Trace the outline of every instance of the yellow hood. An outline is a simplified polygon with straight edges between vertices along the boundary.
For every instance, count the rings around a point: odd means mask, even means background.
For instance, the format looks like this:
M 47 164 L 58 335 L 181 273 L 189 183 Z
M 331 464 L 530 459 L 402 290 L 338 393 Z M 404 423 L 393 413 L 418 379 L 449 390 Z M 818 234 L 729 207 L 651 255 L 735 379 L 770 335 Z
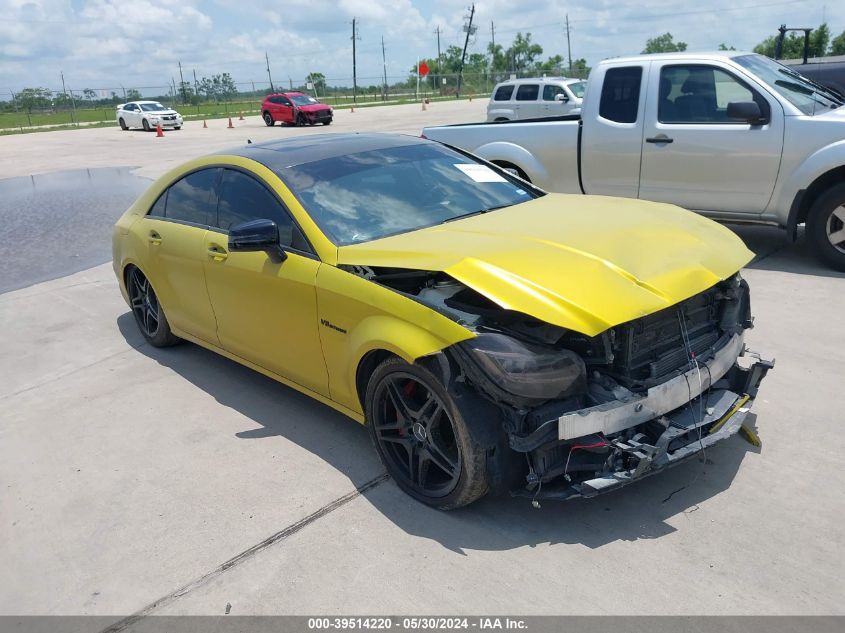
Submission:
M 403 234 L 338 249 L 338 264 L 393 267 L 445 272 L 504 308 L 522 312 L 546 322 L 593 336 L 610 327 L 660 310 L 694 295 L 733 275 L 754 257 L 737 236 L 723 226 L 672 205 L 609 197 L 550 194 L 523 204 Z

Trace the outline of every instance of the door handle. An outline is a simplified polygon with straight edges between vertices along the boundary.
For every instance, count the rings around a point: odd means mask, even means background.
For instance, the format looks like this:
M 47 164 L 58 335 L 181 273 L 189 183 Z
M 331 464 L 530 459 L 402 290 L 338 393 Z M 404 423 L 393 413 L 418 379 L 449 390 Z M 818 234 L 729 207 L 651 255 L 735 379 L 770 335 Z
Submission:
M 208 255 L 216 261 L 224 261 L 228 257 L 228 253 L 220 247 L 214 246 L 208 247 Z
M 150 231 L 148 239 L 151 244 L 155 245 L 161 245 L 162 239 L 159 233 L 153 230 L 154 231 Z
M 673 142 L 673 139 L 663 134 L 661 134 L 655 137 L 645 138 L 647 143 L 661 144 L 665 143 L 667 144 Z

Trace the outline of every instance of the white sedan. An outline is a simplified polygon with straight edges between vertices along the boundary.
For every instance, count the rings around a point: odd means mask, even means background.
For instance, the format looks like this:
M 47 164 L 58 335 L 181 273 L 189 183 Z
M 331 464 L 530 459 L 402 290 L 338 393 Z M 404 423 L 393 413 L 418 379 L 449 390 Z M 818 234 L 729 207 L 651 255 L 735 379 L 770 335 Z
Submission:
M 178 130 L 183 126 L 183 117 L 177 112 L 155 101 L 133 101 L 117 106 L 116 115 L 117 121 L 123 131 L 135 127 L 140 127 L 147 131 L 154 129 L 160 124 L 162 128 L 169 127 Z

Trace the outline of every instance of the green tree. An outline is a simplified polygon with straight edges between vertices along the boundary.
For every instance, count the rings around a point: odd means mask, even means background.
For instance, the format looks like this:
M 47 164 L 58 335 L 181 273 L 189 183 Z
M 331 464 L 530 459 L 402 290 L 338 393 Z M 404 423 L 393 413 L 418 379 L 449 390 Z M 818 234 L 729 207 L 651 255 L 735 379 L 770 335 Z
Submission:
M 845 55 L 845 30 L 837 36 L 832 39 L 830 44 L 830 48 L 828 52 L 829 55 Z
M 136 89 L 133 88 L 126 91 L 126 97 L 127 101 L 133 101 L 140 100 L 142 97 L 141 93 Z
M 563 69 L 563 58 L 560 54 L 550 57 L 545 61 L 539 61 L 535 62 L 534 66 L 531 70 L 531 74 L 538 75 L 557 73 L 559 74 Z
M 490 69 L 493 73 L 499 73 L 507 71 L 509 66 L 506 53 L 502 45 L 498 44 L 493 44 L 492 42 L 488 44 L 487 53 L 489 57 Z
M 524 35 L 520 32 L 518 32 L 511 46 L 506 50 L 506 55 L 511 64 L 514 71 L 519 72 L 525 70 L 530 70 L 534 65 L 537 58 L 543 54 L 543 48 L 539 44 L 531 42 L 531 33 L 529 32 Z
M 723 43 L 720 43 L 718 50 L 723 51 L 733 51 L 737 50 L 734 46 L 730 46 L 730 47 Z
M 96 97 L 96 94 L 94 90 L 89 88 L 85 88 L 83 91 L 83 98 L 89 101 L 93 101 Z
M 324 74 L 319 72 L 310 72 L 309 75 L 310 80 L 313 84 L 318 94 L 325 94 L 326 90 L 326 79 Z
M 671 33 L 668 32 L 658 36 L 647 40 L 645 48 L 641 54 L 676 52 L 681 52 L 687 50 L 687 44 L 681 41 L 675 42 Z
M 830 41 L 830 32 L 828 24 L 824 23 L 810 33 L 808 51 L 808 57 L 820 57 L 827 54 Z M 781 53 L 781 59 L 798 59 L 803 57 L 804 47 L 804 34 L 800 32 L 788 32 L 784 38 Z M 767 38 L 754 47 L 753 52 L 775 58 L 778 35 L 774 35 Z
M 23 88 L 16 96 L 17 104 L 26 110 L 28 114 L 31 114 L 33 109 L 50 107 L 52 94 L 50 90 L 45 88 Z
M 580 58 L 573 61 L 572 66 L 572 76 L 579 78 L 585 78 L 588 76 L 591 69 L 587 64 L 585 58 Z

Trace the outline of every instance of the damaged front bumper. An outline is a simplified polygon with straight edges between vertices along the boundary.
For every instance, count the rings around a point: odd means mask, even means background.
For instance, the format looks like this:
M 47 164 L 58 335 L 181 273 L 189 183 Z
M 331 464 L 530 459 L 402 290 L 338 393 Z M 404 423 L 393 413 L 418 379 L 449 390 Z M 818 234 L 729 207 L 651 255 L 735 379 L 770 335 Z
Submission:
M 742 366 L 737 358 L 747 354 L 740 336 L 734 336 L 711 360 L 641 394 L 633 394 L 613 402 L 561 415 L 540 425 L 535 432 L 525 437 L 510 436 L 511 449 L 529 454 L 532 465 L 525 487 L 512 494 L 538 499 L 566 500 L 575 497 L 591 497 L 608 492 L 678 464 L 713 445 L 734 435 L 741 430 L 762 380 L 775 363 L 758 358 L 748 366 Z

